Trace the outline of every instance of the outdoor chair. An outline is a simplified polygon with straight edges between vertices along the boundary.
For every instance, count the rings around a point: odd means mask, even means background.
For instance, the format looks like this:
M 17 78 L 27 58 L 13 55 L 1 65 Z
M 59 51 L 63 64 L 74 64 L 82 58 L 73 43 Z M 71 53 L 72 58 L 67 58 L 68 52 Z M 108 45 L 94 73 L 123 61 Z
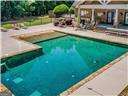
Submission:
M 128 36 L 128 30 L 121 29 L 113 28 L 107 28 L 108 31 L 104 33 L 110 34 L 122 36 Z
M 80 26 L 84 29 L 88 29 L 86 28 L 88 27 L 90 23 L 86 23 L 88 22 L 84 23 L 84 25 Z
M 76 25 L 76 30 L 85 30 L 88 24 L 89 23 L 80 23 L 80 25 Z
M 19 30 L 20 28 L 20 27 L 18 23 L 13 23 L 12 25 L 14 30 Z
M 2 32 L 7 32 L 8 30 L 6 28 L 0 27 Z
M 27 29 L 27 26 L 24 25 L 24 23 L 20 23 L 19 26 L 20 28 Z
M 86 24 L 88 25 L 85 26 L 85 29 L 91 30 L 95 28 L 96 24 L 96 22 L 94 21 L 91 22 Z
M 65 28 L 66 26 L 65 22 L 63 21 L 59 22 L 59 25 L 57 26 Z
M 114 35 L 123 36 L 128 36 L 128 32 L 125 32 L 121 31 L 123 32 L 116 31 L 112 31 L 106 30 L 105 33 L 110 35 Z
M 73 19 L 69 18 L 65 20 L 65 22 L 67 26 L 71 26 L 72 24 L 72 20 Z
M 56 18 L 53 22 L 54 26 L 58 26 L 59 24 L 59 20 L 57 19 Z

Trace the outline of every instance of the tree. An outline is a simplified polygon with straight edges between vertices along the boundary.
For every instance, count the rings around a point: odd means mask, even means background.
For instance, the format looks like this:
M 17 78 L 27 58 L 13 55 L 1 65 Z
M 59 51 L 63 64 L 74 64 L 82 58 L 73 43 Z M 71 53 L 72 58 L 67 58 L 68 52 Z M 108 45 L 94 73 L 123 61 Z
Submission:
M 34 1 L 30 0 L 18 0 L 20 1 L 10 0 L 11 1 L 7 0 L 2 0 L 1 2 L 0 0 L 1 4 L 1 20 L 2 22 L 5 21 L 11 20 L 18 19 L 25 16 L 27 17 L 32 16 L 39 16 L 48 14 L 49 10 L 53 10 L 56 6 L 60 5 L 60 8 L 56 8 L 55 10 L 57 11 L 54 13 L 60 14 L 67 13 L 69 9 L 70 6 L 72 5 L 73 1 L 67 0 L 60 1 L 56 0 L 41 0 L 43 1 L 33 0 Z M 60 11 L 61 10 L 63 11 Z
M 56 6 L 53 11 L 54 13 L 57 17 L 61 15 L 69 12 L 69 7 L 68 6 L 64 4 L 59 4 L 61 5 Z

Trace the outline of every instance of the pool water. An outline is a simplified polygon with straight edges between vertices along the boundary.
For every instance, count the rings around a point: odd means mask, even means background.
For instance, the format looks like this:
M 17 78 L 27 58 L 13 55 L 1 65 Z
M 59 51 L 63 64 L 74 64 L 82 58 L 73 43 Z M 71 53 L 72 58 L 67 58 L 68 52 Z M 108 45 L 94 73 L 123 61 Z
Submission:
M 5 73 L 2 74 L 2 83 L 6 85 L 15 95 L 16 96 L 55 96 L 59 95 L 59 94 L 72 86 L 81 80 L 85 78 L 91 74 L 107 64 L 120 56 L 124 53 L 128 51 L 127 47 L 122 47 L 94 40 L 91 40 L 83 38 L 72 36 L 66 36 L 42 42 L 36 43 L 37 44 L 43 47 L 44 54 L 32 60 L 17 67 L 11 69 Z

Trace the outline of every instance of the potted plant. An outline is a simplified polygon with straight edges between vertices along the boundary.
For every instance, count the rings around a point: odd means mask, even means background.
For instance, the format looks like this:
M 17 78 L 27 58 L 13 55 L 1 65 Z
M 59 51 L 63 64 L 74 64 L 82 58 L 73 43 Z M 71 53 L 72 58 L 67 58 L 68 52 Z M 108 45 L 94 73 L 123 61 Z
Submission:
M 66 14 L 69 12 L 69 7 L 68 6 L 64 4 L 59 4 L 61 5 L 56 6 L 53 11 L 53 13 L 54 13 L 56 17 L 61 17 L 61 15 Z

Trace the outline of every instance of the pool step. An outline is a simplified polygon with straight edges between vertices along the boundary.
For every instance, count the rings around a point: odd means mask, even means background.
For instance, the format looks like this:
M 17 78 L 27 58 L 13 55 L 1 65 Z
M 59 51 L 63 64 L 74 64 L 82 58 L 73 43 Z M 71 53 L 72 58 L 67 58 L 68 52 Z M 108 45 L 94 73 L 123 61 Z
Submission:
M 42 94 L 38 91 L 37 90 L 33 92 L 30 96 L 41 96 Z
M 31 60 L 32 60 L 37 57 L 43 54 L 42 48 L 41 48 L 27 52 L 25 52 L 12 56 L 6 58 L 2 58 L 1 62 L 2 61 L 3 62 L 2 64 L 3 66 L 4 64 L 3 69 L 7 68 L 8 70 L 15 67 L 23 64 Z M 3 63 L 7 62 L 6 63 L 6 64 Z

